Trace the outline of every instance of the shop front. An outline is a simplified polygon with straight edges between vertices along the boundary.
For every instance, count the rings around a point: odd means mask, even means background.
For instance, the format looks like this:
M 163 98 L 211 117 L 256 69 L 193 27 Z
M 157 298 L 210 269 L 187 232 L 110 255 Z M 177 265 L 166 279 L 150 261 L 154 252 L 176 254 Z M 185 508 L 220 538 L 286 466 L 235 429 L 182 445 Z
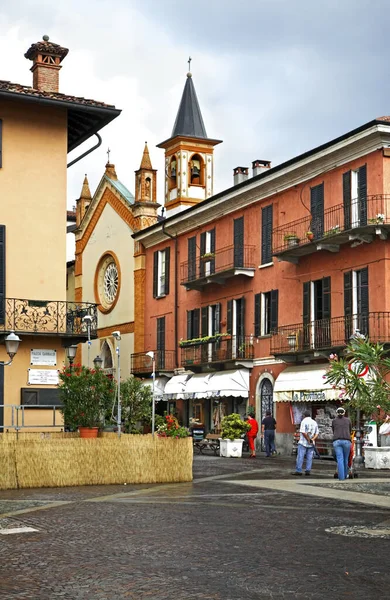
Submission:
M 324 376 L 326 375 L 327 365 L 316 364 L 314 365 L 303 365 L 288 367 L 276 378 L 274 389 L 274 401 L 276 405 L 276 419 L 277 423 L 276 438 L 277 450 L 283 454 L 291 454 L 294 446 L 294 437 L 298 433 L 303 414 L 306 410 L 310 410 L 312 418 L 316 420 L 319 428 L 318 447 L 323 455 L 332 455 L 332 420 L 336 415 L 336 410 L 340 403 L 339 397 L 340 391 L 333 389 L 331 385 L 326 383 Z

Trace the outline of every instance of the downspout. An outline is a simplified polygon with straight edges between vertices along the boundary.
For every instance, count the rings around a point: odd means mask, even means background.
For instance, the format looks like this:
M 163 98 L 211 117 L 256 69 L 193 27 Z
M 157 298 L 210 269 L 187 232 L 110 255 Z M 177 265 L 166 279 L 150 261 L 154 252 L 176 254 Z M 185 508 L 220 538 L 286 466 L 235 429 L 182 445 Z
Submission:
M 102 142 L 102 140 L 101 136 L 97 133 L 93 134 L 96 135 L 98 139 L 98 143 L 94 146 L 69 163 L 67 164 L 67 168 L 71 167 L 73 165 L 89 154 L 93 152 L 96 149 L 101 146 Z
M 178 256 L 178 241 L 177 236 L 178 235 L 174 236 L 169 233 L 165 231 L 165 221 L 162 222 L 162 233 L 167 236 L 175 242 L 175 268 L 174 272 L 175 274 L 174 297 L 174 303 L 175 307 L 174 316 L 174 328 L 175 350 L 175 363 L 177 369 L 179 365 L 178 356 L 178 342 L 177 338 L 178 328 L 178 276 L 177 272 Z

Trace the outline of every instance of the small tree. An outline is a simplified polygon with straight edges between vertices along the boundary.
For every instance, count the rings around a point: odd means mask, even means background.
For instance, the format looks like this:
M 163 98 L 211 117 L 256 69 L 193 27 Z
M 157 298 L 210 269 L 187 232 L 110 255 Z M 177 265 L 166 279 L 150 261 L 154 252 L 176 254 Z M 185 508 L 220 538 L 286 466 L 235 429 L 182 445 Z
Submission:
M 124 430 L 128 433 L 141 433 L 142 426 L 151 422 L 152 410 L 152 392 L 150 387 L 143 385 L 141 380 L 131 377 L 121 384 L 122 417 L 124 425 Z
M 251 427 L 247 422 L 242 420 L 240 415 L 236 413 L 233 413 L 229 415 L 224 417 L 221 424 L 221 437 L 224 439 L 230 439 L 232 440 L 240 438 L 242 434 L 247 433 Z
M 360 334 L 355 334 L 351 339 L 346 348 L 343 356 L 339 357 L 335 354 L 330 354 L 330 362 L 327 374 L 325 376 L 326 382 L 331 384 L 336 389 L 340 390 L 340 401 L 347 401 L 347 405 L 356 410 L 361 410 L 366 416 L 377 415 L 381 412 L 390 413 L 390 386 L 387 379 L 390 373 L 390 365 L 389 350 L 385 350 L 383 345 L 378 343 L 372 343 L 366 338 Z M 362 375 L 367 371 L 366 376 Z

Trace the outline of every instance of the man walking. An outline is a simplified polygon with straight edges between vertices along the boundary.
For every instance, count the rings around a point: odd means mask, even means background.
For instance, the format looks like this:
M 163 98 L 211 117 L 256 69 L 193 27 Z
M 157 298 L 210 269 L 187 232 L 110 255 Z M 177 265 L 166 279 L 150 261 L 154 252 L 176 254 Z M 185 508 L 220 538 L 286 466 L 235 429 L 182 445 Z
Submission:
M 271 410 L 267 410 L 265 418 L 262 421 L 262 434 L 264 438 L 264 441 L 266 456 L 269 457 L 276 453 L 275 442 L 275 436 L 276 420 L 271 415 Z
M 247 434 L 248 443 L 250 451 L 250 458 L 256 458 L 255 442 L 259 429 L 258 423 L 256 419 L 249 414 L 245 419 L 251 427 Z
M 337 417 L 332 421 L 333 439 L 333 446 L 335 451 L 337 463 L 338 479 L 343 480 L 347 479 L 348 475 L 348 463 L 351 447 L 351 435 L 352 427 L 350 419 L 345 416 L 345 408 L 339 407 L 336 411 Z
M 318 426 L 315 420 L 311 418 L 311 414 L 309 410 L 304 411 L 304 416 L 300 426 L 300 438 L 298 444 L 296 466 L 296 470 L 291 474 L 298 476 L 302 476 L 302 471 L 304 460 L 306 459 L 305 475 L 310 477 L 314 452 L 314 444 L 319 432 L 318 430 Z

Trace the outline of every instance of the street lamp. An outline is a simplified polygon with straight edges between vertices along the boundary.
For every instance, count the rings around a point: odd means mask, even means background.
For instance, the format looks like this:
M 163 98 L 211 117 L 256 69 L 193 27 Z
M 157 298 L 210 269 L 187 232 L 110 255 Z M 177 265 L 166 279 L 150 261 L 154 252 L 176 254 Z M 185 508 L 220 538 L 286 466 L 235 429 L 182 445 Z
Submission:
M 101 368 L 103 363 L 103 359 L 98 355 L 98 357 L 97 355 L 93 361 L 95 369 L 97 370 Z
M 19 337 L 12 331 L 11 331 L 4 341 L 5 341 L 6 351 L 10 358 L 9 362 L 0 362 L 0 365 L 4 366 L 8 366 L 12 364 L 13 359 L 16 354 L 18 350 L 19 345 L 21 341 Z
M 146 356 L 149 356 L 152 360 L 152 436 L 154 439 L 155 421 L 155 355 L 154 351 L 150 351 L 146 353 Z
M 90 335 L 91 331 L 92 319 L 91 315 L 85 315 L 82 319 L 84 323 L 86 323 L 88 337 L 87 348 L 87 365 L 89 369 L 90 363 L 90 352 L 91 342 Z
M 361 412 L 359 408 L 357 408 L 356 413 L 356 423 L 355 446 L 355 451 L 354 464 L 356 468 L 360 468 L 364 465 L 364 461 L 362 449 L 363 446 L 362 431 L 360 426 Z M 353 344 L 365 339 L 364 335 L 360 333 L 359 329 L 355 329 L 354 333 L 350 337 L 350 342 L 353 346 Z
M 78 346 L 76 345 L 71 345 L 66 348 L 66 354 L 69 361 L 70 368 L 70 372 L 72 372 L 73 364 L 77 351 Z
M 121 336 L 120 331 L 115 331 L 111 333 L 115 339 L 117 343 L 116 347 L 117 361 L 117 416 L 118 436 L 120 439 L 121 433 L 121 407 L 120 384 L 120 344 Z

